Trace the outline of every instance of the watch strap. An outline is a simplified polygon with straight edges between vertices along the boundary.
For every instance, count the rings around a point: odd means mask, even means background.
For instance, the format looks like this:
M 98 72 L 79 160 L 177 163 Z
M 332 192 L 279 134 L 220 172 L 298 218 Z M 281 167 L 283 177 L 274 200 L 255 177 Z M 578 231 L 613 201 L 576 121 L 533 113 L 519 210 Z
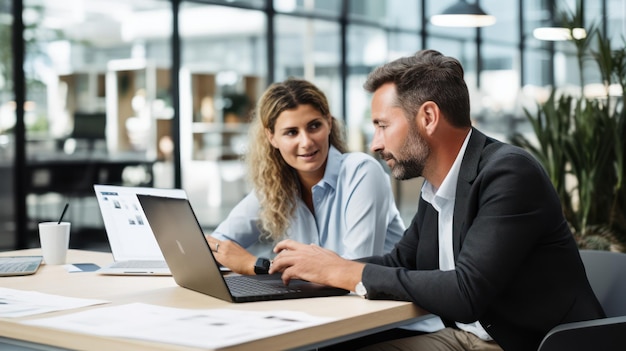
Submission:
M 269 273 L 269 269 L 271 265 L 271 261 L 269 259 L 262 257 L 258 257 L 254 267 L 254 271 L 256 275 L 263 274 L 267 274 Z

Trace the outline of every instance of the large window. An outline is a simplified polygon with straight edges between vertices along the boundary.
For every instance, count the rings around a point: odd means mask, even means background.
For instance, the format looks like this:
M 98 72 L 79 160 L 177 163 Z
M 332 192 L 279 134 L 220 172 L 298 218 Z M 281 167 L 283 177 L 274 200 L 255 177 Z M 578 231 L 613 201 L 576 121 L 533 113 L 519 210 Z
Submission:
M 581 80 L 574 43 L 537 40 L 532 34 L 536 27 L 557 24 L 553 9 L 573 11 L 579 0 L 477 0 L 483 9 L 497 18 L 496 25 L 482 28 L 435 27 L 428 20 L 458 0 L 77 0 L 0 0 L 0 89 L 0 161 L 4 179 L 0 197 L 13 199 L 14 190 L 26 199 L 27 215 L 17 223 L 28 222 L 33 246 L 37 221 L 56 219 L 67 201 L 72 203 L 68 215 L 73 231 L 102 225 L 91 186 L 96 183 L 165 187 L 182 186 L 187 192 L 202 225 L 209 229 L 220 222 L 249 189 L 242 157 L 246 152 L 248 124 L 258 98 L 269 84 L 292 76 L 310 79 L 327 94 L 333 115 L 345 121 L 350 150 L 368 151 L 371 137 L 370 96 L 361 85 L 376 66 L 426 47 L 460 59 L 464 67 L 475 124 L 488 133 L 504 139 L 516 131 L 529 130 L 522 108 L 534 108 L 548 97 L 552 87 L 580 90 L 580 81 L 592 87 L 601 81 L 596 69 L 587 65 Z M 624 0 L 584 0 L 584 22 L 606 32 L 615 48 L 622 48 L 626 34 Z M 24 134 L 15 135 L 16 105 L 11 41 L 14 28 L 11 5 L 23 4 L 25 58 L 23 67 L 25 74 Z M 1 211 L 0 239 L 13 228 L 16 209 L 6 205 Z M 24 162 L 25 190 L 12 186 L 13 164 Z M 26 154 L 15 159 L 16 140 L 24 141 Z
M 313 82 L 327 95 L 333 115 L 339 119 L 343 119 L 341 102 L 340 47 L 340 29 L 338 23 L 325 20 L 319 20 L 283 15 L 276 15 L 276 30 L 275 49 L 277 54 L 275 60 L 275 77 L 278 82 L 290 76 L 304 78 Z
M 349 147 L 354 150 L 366 150 L 370 143 L 372 129 L 371 127 L 369 95 L 364 91 L 362 86 L 368 74 L 375 67 L 387 61 L 388 43 L 386 33 L 383 29 L 351 24 L 348 28 L 348 53 L 347 57 L 348 69 L 347 99 L 349 103 L 347 107 L 347 119 Z
M 321 16 L 338 18 L 341 11 L 342 3 L 341 1 L 331 0 L 273 0 L 272 2 L 275 10 L 279 13 L 289 13 Z
M 519 14 L 515 11 L 511 11 L 512 3 L 493 0 L 483 0 L 479 2 L 483 9 L 498 19 L 495 24 L 481 29 L 482 44 L 480 48 L 481 62 L 479 81 L 478 87 L 472 102 L 473 110 L 473 116 L 478 126 L 488 131 L 493 135 L 505 139 L 517 129 L 518 120 L 516 116 L 520 110 L 519 89 L 521 82 L 520 70 L 521 66 L 521 59 L 517 44 L 520 39 L 519 26 Z
M 370 115 L 370 96 L 363 88 L 363 84 L 367 76 L 375 67 L 398 57 L 411 54 L 421 48 L 420 34 L 421 22 L 419 0 L 348 0 L 347 57 L 346 108 L 347 114 L 346 119 L 349 145 L 352 150 L 368 151 L 373 130 Z
M 626 23 L 625 19 L 626 15 L 626 3 L 622 0 L 607 0 L 607 17 L 606 22 L 608 29 L 608 34 L 611 38 L 615 38 L 612 44 L 618 47 L 623 47 L 624 43 L 621 39 L 626 37 Z
M 418 0 L 349 0 L 348 11 L 349 20 L 370 22 L 387 27 L 401 28 L 416 31 L 421 28 L 419 4 Z
M 72 245 L 79 245 L 92 227 L 99 228 L 100 217 L 97 206 L 93 199 L 93 183 L 104 183 L 151 186 L 160 182 L 152 167 L 167 160 L 167 156 L 158 145 L 158 136 L 169 133 L 172 118 L 170 81 L 171 56 L 172 14 L 170 1 L 160 0 L 94 0 L 74 2 L 46 0 L 24 0 L 24 25 L 26 92 L 26 186 L 29 224 L 32 231 L 36 231 L 36 222 L 58 218 L 66 202 L 72 202 L 66 218 L 72 222 Z
M 247 193 L 245 168 L 241 159 L 246 150 L 248 125 L 257 100 L 267 85 L 266 38 L 266 17 L 260 11 L 183 2 L 179 14 L 182 53 L 180 77 L 181 127 L 181 156 L 183 171 L 183 186 L 187 192 L 202 225 L 206 227 L 214 227 L 227 215 L 229 210 Z

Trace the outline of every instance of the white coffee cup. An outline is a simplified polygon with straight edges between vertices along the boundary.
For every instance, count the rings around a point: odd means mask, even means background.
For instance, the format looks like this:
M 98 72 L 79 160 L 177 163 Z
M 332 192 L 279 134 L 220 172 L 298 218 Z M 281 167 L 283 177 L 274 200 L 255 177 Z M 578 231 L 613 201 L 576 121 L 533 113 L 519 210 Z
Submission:
M 42 252 L 45 263 L 49 265 L 59 265 L 65 263 L 69 244 L 70 228 L 70 222 L 43 222 L 39 224 L 39 235 Z

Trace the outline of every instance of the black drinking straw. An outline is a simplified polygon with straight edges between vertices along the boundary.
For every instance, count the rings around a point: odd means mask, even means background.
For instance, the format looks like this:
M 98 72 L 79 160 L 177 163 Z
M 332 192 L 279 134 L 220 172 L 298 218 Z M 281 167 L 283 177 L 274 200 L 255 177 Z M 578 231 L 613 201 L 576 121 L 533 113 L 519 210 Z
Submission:
M 60 224 L 69 206 L 69 203 L 66 203 L 66 204 L 59 219 L 57 224 Z

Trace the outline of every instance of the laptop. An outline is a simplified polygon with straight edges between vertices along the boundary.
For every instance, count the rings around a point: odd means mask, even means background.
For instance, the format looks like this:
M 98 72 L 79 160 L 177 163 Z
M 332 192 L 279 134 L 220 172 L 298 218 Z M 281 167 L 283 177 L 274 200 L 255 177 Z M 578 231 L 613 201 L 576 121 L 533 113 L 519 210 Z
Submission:
M 11 276 L 15 276 L 30 275 L 35 273 L 41 265 L 43 257 L 41 256 L 7 256 L 3 257 L 0 257 L 0 277 Z
M 230 302 L 245 302 L 312 297 L 334 296 L 348 294 L 347 290 L 335 288 L 301 280 L 292 280 L 288 286 L 284 285 L 279 274 L 267 275 L 241 275 L 233 274 L 223 275 L 215 258 L 206 240 L 202 229 L 188 200 L 179 198 L 170 198 L 159 196 L 138 194 L 137 196 L 152 230 L 176 282 L 179 286 Z
M 187 198 L 185 191 L 180 189 L 165 189 L 142 187 L 131 187 L 95 184 L 94 189 L 104 224 L 109 243 L 114 260 L 113 264 L 100 268 L 96 273 L 110 275 L 172 275 L 150 228 L 145 220 L 145 216 L 137 199 L 137 194 L 152 194 L 166 197 Z

